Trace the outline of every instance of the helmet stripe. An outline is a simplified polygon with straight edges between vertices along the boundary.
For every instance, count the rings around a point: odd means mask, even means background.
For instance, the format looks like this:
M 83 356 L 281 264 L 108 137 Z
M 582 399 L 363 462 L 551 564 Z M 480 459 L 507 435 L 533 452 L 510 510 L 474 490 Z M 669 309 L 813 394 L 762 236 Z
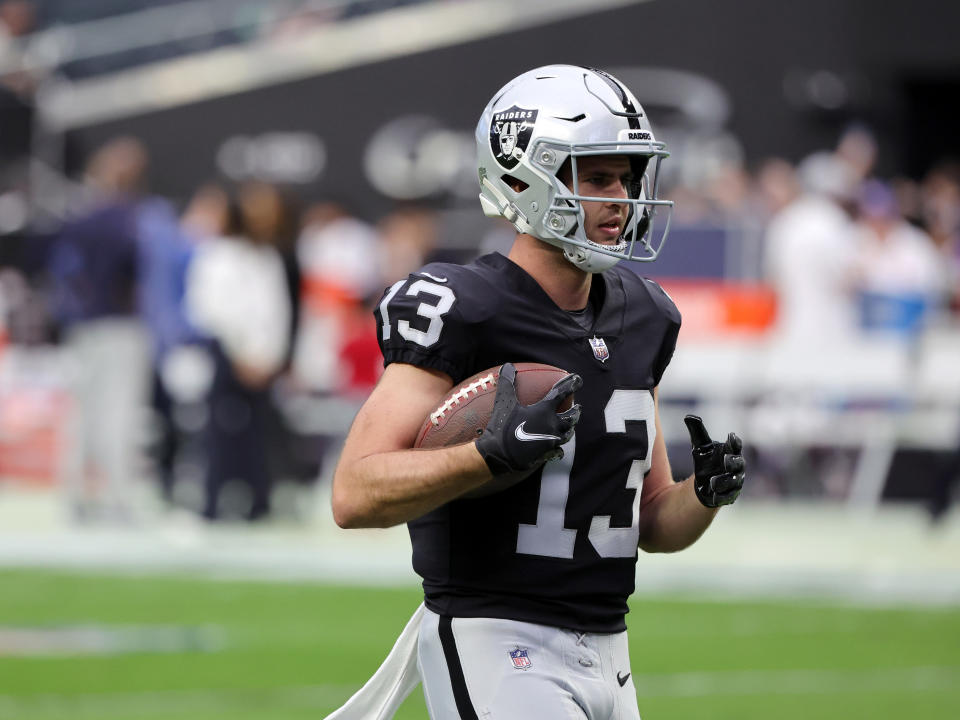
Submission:
M 643 114 L 637 111 L 633 103 L 625 89 L 621 86 L 617 80 L 603 70 L 586 66 L 580 66 L 596 74 L 612 89 L 617 93 L 624 108 L 630 129 L 640 129 L 641 127 L 638 118 Z

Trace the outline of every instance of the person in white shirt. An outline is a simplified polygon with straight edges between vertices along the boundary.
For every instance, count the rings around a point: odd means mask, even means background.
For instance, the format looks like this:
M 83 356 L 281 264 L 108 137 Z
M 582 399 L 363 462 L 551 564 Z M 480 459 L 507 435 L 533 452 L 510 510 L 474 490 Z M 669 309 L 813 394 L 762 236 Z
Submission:
M 889 186 L 877 180 L 871 180 L 864 184 L 859 201 L 860 219 L 856 227 L 856 284 L 861 296 L 862 322 L 865 328 L 893 330 L 909 333 L 919 329 L 929 313 L 940 304 L 947 287 L 947 271 L 930 236 L 904 220 L 899 211 L 895 194 Z
M 205 436 L 208 464 L 204 516 L 212 520 L 221 516 L 220 495 L 225 486 L 232 483 L 248 487 L 251 494 L 247 507 L 239 510 L 252 520 L 268 515 L 271 482 L 265 441 L 270 410 L 269 385 L 283 367 L 288 355 L 292 309 L 281 256 L 265 237 L 256 241 L 249 238 L 243 227 L 236 227 L 231 235 L 206 241 L 196 252 L 187 275 L 185 298 L 187 313 L 192 322 L 212 339 L 212 352 L 215 370 L 208 396 L 208 419 Z
M 767 231 L 765 245 L 766 274 L 778 295 L 778 314 L 775 335 L 777 342 L 794 351 L 849 337 L 856 327 L 856 319 L 852 280 L 855 254 L 853 227 L 845 205 L 854 197 L 856 178 L 844 163 L 831 154 L 816 154 L 801 163 L 798 171 L 804 192 L 772 218 Z

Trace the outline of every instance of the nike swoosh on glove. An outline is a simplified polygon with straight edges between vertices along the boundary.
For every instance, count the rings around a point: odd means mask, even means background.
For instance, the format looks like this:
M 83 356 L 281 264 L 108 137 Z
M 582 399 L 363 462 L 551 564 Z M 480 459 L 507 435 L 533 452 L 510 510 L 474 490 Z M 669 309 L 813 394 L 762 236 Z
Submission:
M 540 401 L 528 406 L 519 404 L 516 392 L 516 369 L 512 363 L 506 363 L 501 368 L 491 417 L 483 433 L 474 443 L 494 477 L 512 473 L 529 471 L 549 460 L 562 457 L 564 452 L 560 446 L 571 439 L 582 408 L 577 404 L 559 414 L 556 409 L 571 395 L 583 386 L 580 375 L 569 374 L 557 382 Z
M 686 415 L 684 421 L 687 427 L 693 447 L 692 452 L 694 463 L 694 486 L 697 497 L 704 506 L 714 508 L 733 503 L 741 492 L 745 478 L 745 466 L 742 454 L 742 440 L 734 433 L 730 432 L 725 443 L 721 443 L 711 439 L 700 417 L 693 415 Z

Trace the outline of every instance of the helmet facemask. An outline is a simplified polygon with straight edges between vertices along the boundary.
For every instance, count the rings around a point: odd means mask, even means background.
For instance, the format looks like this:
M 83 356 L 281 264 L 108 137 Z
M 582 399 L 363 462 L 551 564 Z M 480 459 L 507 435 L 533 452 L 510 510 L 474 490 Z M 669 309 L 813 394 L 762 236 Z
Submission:
M 546 139 L 543 143 L 554 152 L 569 159 L 570 187 L 560 178 L 561 168 L 551 175 L 552 199 L 534 236 L 563 249 L 568 260 L 587 272 L 602 272 L 622 260 L 650 262 L 656 259 L 669 229 L 673 202 L 657 199 L 660 163 L 668 154 L 660 143 L 644 143 L 642 148 L 627 148 L 623 142 L 597 143 L 586 145 L 563 145 Z M 635 179 L 627 186 L 627 198 L 613 200 L 609 197 L 585 195 L 580 192 L 577 163 L 578 157 L 627 155 Z M 627 204 L 627 216 L 621 236 L 616 244 L 597 243 L 586 236 L 584 202 Z M 543 156 L 541 151 L 532 154 L 535 159 Z
M 638 101 L 608 74 L 594 69 L 557 65 L 529 71 L 508 84 L 489 103 L 476 129 L 481 200 L 485 214 L 506 218 L 516 229 L 562 249 L 568 260 L 587 272 L 602 272 L 624 259 L 648 262 L 656 258 L 669 230 L 672 202 L 658 199 L 660 162 L 669 155 L 664 144 L 656 141 Z M 595 242 L 586 236 L 584 202 L 611 203 L 612 198 L 587 195 L 580 191 L 577 161 L 590 156 L 627 156 L 636 180 L 627 189 L 626 196 L 612 201 L 627 206 L 626 220 L 616 243 Z M 562 181 L 560 173 L 565 164 L 570 170 L 569 184 Z

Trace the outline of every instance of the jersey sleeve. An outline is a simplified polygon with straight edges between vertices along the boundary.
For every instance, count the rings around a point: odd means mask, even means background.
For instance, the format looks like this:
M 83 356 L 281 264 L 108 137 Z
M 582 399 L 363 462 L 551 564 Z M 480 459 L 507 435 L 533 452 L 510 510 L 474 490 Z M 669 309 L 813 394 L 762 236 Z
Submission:
M 681 324 L 681 314 L 672 299 L 655 281 L 644 278 L 645 283 L 650 294 L 662 315 L 664 322 L 664 330 L 660 347 L 654 363 L 653 374 L 655 385 L 659 385 L 663 375 L 672 358 L 674 353 Z
M 458 286 L 458 276 L 451 272 L 452 268 L 441 265 L 431 265 L 388 287 L 374 311 L 377 324 L 378 340 L 385 366 L 396 361 L 446 373 L 456 382 L 468 375 L 467 371 L 476 341 L 462 312 L 464 288 Z

